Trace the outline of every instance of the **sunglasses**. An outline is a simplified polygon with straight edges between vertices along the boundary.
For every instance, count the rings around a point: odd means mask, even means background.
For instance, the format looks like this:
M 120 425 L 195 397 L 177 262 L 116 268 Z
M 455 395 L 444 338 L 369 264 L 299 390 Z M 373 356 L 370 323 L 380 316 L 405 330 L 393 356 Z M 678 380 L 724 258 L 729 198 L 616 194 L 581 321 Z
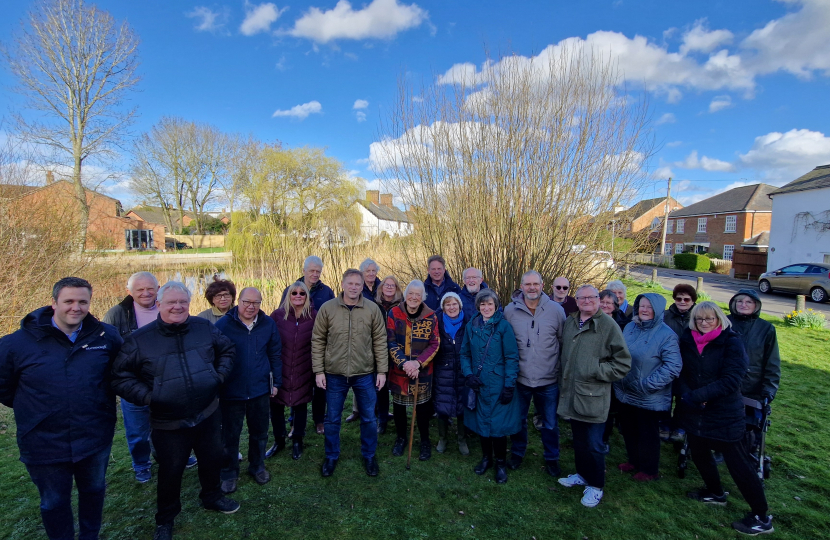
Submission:
M 304 291 L 292 291 L 291 294 L 291 296 L 306 296 L 306 292 Z
M 569 288 L 569 286 L 555 286 L 555 289 L 560 290 L 568 290 Z

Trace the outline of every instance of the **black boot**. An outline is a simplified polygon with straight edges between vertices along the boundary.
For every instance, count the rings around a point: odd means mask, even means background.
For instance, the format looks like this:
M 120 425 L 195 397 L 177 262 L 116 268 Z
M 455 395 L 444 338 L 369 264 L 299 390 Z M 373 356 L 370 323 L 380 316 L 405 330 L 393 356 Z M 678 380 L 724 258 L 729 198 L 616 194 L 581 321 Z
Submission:
M 503 484 L 507 482 L 507 467 L 506 460 L 496 460 L 495 467 L 495 481 L 499 484 Z
M 483 475 L 492 466 L 493 462 L 491 457 L 485 455 L 482 459 L 479 464 L 475 466 L 474 471 L 477 475 Z
M 419 461 L 425 461 L 431 459 L 431 449 L 432 449 L 430 440 L 426 440 L 421 442 L 420 447 Z
M 395 440 L 392 451 L 393 456 L 401 456 L 404 454 L 407 442 L 407 440 L 399 437 Z
M 293 441 L 292 450 L 292 459 L 297 460 L 301 459 L 303 452 L 304 447 L 303 445 L 303 441 L 301 438 L 297 438 L 297 439 Z
M 282 450 L 286 447 L 286 443 L 285 438 L 278 438 L 271 447 L 267 451 L 266 449 L 265 458 L 269 458 L 276 454 Z

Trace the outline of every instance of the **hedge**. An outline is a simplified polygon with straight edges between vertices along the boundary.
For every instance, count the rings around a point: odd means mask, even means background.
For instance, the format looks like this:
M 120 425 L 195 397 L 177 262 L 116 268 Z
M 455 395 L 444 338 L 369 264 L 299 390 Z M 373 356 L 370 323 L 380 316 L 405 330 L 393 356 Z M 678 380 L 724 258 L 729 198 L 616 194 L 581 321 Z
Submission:
M 703 255 L 688 253 L 683 253 L 674 255 L 674 264 L 677 269 L 697 271 L 700 272 L 708 272 L 710 269 L 710 260 Z

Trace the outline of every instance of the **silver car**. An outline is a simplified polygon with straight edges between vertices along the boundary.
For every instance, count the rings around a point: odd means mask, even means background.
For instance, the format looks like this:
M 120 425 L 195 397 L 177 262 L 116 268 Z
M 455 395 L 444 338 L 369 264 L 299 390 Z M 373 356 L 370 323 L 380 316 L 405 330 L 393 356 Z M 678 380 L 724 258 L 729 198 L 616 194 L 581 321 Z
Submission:
M 775 291 L 806 295 L 816 302 L 826 302 L 830 296 L 830 264 L 822 263 L 800 263 L 787 266 L 771 272 L 767 272 L 760 275 L 758 284 L 759 290 L 763 293 L 769 293 Z

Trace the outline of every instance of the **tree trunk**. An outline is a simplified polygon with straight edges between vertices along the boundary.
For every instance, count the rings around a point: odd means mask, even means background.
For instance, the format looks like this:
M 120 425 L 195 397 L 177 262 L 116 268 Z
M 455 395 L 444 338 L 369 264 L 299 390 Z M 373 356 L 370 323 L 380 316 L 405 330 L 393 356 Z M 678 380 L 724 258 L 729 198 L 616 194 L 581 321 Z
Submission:
M 86 245 L 87 233 L 89 221 L 89 205 L 87 201 L 86 192 L 81 180 L 82 160 L 79 152 L 77 149 L 74 157 L 73 176 L 73 182 L 78 203 L 79 213 L 79 217 L 77 243 L 77 252 L 80 254 L 84 253 Z

